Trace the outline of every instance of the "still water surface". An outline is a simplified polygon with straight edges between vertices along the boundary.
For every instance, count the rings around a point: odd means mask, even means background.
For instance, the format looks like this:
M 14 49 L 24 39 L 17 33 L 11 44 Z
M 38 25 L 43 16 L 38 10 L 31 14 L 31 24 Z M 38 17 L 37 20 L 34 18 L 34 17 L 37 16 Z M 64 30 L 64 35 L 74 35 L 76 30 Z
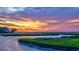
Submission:
M 18 38 L 19 40 L 20 36 L 7 36 L 9 37 L 0 36 L 0 51 L 39 51 L 40 49 L 35 48 L 27 46 L 28 45 L 19 44 L 18 42 Z
M 35 46 L 31 47 L 27 45 L 21 44 L 18 43 L 18 39 L 21 38 L 23 36 L 9 36 L 5 37 L 6 36 L 0 36 L 0 51 L 39 51 L 52 50 L 56 50 L 52 48 L 53 49 L 42 48 Z M 60 36 L 24 36 L 23 37 L 30 38 L 49 38 L 62 37 Z

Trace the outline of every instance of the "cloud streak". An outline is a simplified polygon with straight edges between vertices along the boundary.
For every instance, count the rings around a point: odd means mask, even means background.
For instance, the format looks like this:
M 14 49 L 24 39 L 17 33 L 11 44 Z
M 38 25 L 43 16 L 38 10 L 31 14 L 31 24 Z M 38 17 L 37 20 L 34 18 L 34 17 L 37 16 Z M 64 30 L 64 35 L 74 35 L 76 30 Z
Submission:
M 74 8 L 70 7 L 46 7 L 48 8 L 42 7 L 2 7 L 4 8 L 0 7 L 0 26 L 6 26 L 10 28 L 15 28 L 19 30 L 17 31 L 26 32 L 36 32 L 34 31 L 39 32 L 48 32 L 63 31 L 79 31 L 78 28 L 79 30 L 79 8 L 77 7 L 72 7 Z

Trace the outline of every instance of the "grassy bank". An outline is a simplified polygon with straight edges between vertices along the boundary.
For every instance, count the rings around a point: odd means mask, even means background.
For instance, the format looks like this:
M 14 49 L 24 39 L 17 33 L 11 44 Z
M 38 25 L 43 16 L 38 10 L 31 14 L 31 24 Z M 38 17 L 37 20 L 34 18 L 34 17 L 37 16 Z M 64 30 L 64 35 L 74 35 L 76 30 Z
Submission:
M 34 44 L 40 46 L 55 47 L 60 47 L 71 48 L 75 48 L 79 49 L 79 38 L 53 38 L 55 39 L 51 38 L 33 38 L 35 39 L 28 38 L 30 39 L 25 38 L 20 38 L 22 39 L 19 39 L 20 44 L 21 43 L 25 42 L 24 43 L 32 44 L 30 45 Z

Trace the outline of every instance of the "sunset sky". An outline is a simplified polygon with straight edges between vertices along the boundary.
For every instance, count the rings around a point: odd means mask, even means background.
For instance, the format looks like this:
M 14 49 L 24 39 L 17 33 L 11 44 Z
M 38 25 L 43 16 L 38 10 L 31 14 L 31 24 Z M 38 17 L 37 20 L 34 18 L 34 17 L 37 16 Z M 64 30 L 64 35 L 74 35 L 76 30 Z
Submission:
M 73 32 L 78 31 L 79 31 L 79 8 L 77 7 L 0 7 L 0 27 L 6 27 L 4 26 L 11 28 L 16 28 L 17 30 L 17 32 L 70 32 L 75 31 Z

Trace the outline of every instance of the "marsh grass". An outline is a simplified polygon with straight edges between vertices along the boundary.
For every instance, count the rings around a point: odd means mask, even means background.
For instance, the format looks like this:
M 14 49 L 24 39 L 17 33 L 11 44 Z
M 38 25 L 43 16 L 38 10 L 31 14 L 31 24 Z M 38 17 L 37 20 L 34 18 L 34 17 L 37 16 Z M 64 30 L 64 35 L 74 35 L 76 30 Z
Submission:
M 79 48 L 79 38 L 33 38 L 35 39 L 27 38 L 20 38 L 19 41 L 20 43 L 24 42 L 30 44 L 30 45 L 35 44 L 39 46 L 45 46 L 54 47 L 52 46 L 60 47 L 73 48 Z

